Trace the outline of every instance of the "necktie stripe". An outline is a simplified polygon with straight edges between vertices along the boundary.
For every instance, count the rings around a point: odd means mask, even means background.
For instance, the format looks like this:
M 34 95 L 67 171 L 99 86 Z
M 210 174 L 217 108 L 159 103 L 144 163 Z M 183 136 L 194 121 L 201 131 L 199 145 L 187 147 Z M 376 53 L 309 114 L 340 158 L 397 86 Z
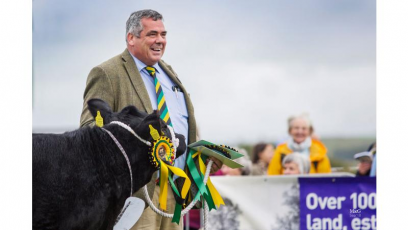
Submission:
M 161 89 L 161 85 L 160 84 L 157 80 L 157 77 L 155 81 L 157 81 L 157 83 L 155 83 L 156 85 L 155 89 L 156 93 Z
M 163 105 L 161 108 L 158 108 L 159 114 L 162 115 L 165 111 L 165 110 L 167 107 L 165 101 Z
M 167 122 L 169 118 L 169 113 L 167 113 L 163 120 L 167 123 Z
M 161 118 L 164 119 L 164 118 L 168 113 L 167 107 L 162 107 L 164 108 L 162 113 L 161 114 Z
M 164 92 L 163 91 L 161 85 L 158 80 L 155 73 L 156 73 L 156 71 L 154 67 L 146 66 L 148 67 L 144 67 L 153 78 L 154 79 L 156 96 L 157 100 L 157 108 L 159 112 L 160 116 L 160 117 L 167 125 L 172 126 L 172 122 L 171 121 L 170 116 L 165 100 Z
M 160 101 L 158 105 L 158 109 L 160 110 L 165 102 L 164 97 L 160 100 Z
M 157 97 L 157 101 L 159 102 L 164 98 L 164 94 L 163 94 L 162 90 L 159 90 L 161 91 L 156 93 Z

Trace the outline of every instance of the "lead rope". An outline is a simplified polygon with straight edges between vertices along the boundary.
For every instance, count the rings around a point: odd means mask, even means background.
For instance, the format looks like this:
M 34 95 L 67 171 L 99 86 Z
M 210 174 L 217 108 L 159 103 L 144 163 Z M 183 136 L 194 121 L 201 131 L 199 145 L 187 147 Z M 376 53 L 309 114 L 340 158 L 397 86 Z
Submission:
M 103 128 L 100 128 L 103 130 L 108 133 L 115 143 L 122 153 L 125 158 L 129 169 L 131 182 L 131 189 L 130 196 L 132 196 L 133 192 L 133 180 L 132 171 L 129 159 L 125 151 L 121 145 L 111 132 Z
M 131 182 L 131 189 L 129 198 L 130 197 L 131 197 L 133 193 L 133 179 L 131 167 L 129 159 L 125 151 L 122 146 L 112 133 L 104 128 L 101 127 L 101 129 L 108 133 L 109 135 L 115 143 L 122 153 L 126 160 L 129 170 Z M 110 123 L 116 124 L 124 128 L 134 135 L 134 136 L 142 142 L 149 146 L 151 146 L 151 144 L 150 142 L 143 139 L 134 132 L 130 127 L 123 123 L 118 121 L 113 121 Z M 115 221 L 115 225 L 116 225 L 118 221 L 119 221 L 127 207 L 124 207 L 118 216 Z
M 143 188 L 143 192 L 147 202 L 151 209 L 158 214 L 164 217 L 173 218 L 174 214 L 169 214 L 162 211 L 157 208 L 153 203 L 149 196 L 147 189 L 147 184 Z M 114 136 L 111 132 L 103 128 L 102 129 L 109 134 L 123 154 L 127 162 L 129 168 L 131 180 L 131 192 L 130 197 L 133 193 L 133 181 L 132 172 L 129 160 L 126 153 L 121 145 Z M 138 139 L 146 145 L 151 146 L 151 143 L 148 141 L 143 139 L 139 136 L 127 125 L 121 122 L 117 121 L 113 121 L 109 124 L 116 124 L 124 128 L 134 135 Z M 207 183 L 213 162 L 212 160 L 209 160 L 204 178 L 204 185 L 208 184 Z M 208 229 L 207 228 L 208 216 L 208 205 L 204 200 L 204 230 Z M 181 215 L 182 217 L 189 212 L 194 206 L 198 201 L 197 199 L 189 204 L 186 208 L 182 210 Z M 170 129 L 173 141 L 176 146 L 176 150 L 179 143 L 179 140 L 175 137 L 174 130 Z M 123 213 L 124 209 L 119 215 L 116 221 L 117 222 L 120 218 Z
M 208 217 L 209 213 L 209 208 L 207 203 L 205 201 L 204 204 L 204 213 L 203 217 L 204 221 L 204 230 L 207 230 Z
M 156 213 L 164 217 L 169 218 L 173 218 L 174 214 L 172 214 L 166 213 L 158 209 L 153 203 L 149 196 L 147 189 L 147 185 L 146 184 L 143 188 L 143 192 L 147 202 L 150 208 Z M 208 163 L 204 178 L 204 185 L 208 184 L 207 183 L 213 162 L 211 159 Z M 181 215 L 182 216 L 183 216 L 189 212 L 194 206 L 198 201 L 199 200 L 195 200 L 190 203 L 186 208 L 182 210 Z M 206 229 L 207 224 L 208 210 L 208 206 L 204 200 L 204 229 Z
M 139 136 L 127 125 L 119 121 L 113 121 L 109 123 L 112 124 L 116 124 L 122 127 L 127 130 L 131 133 L 139 140 L 148 146 L 151 146 L 152 145 L 149 141 L 145 140 Z

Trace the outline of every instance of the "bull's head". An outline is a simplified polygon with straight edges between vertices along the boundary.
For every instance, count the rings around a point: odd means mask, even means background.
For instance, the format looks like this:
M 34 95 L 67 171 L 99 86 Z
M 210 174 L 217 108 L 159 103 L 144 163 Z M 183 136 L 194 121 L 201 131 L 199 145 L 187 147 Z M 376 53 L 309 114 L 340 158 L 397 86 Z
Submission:
M 175 133 L 175 138 L 172 138 L 170 129 L 162 119 L 160 119 L 160 115 L 155 111 L 150 114 L 140 111 L 134 106 L 128 106 L 124 108 L 119 112 L 113 112 L 108 103 L 100 99 L 92 99 L 88 101 L 88 107 L 95 120 L 98 116 L 102 116 L 104 128 L 111 130 L 120 130 L 127 133 L 128 131 L 121 130 L 122 128 L 109 123 L 113 121 L 119 121 L 127 125 L 139 136 L 143 139 L 153 144 L 157 138 L 152 135 L 152 130 L 155 130 L 160 136 L 169 138 L 171 140 L 177 138 L 179 143 L 175 154 L 177 158 L 184 153 L 187 148 L 185 138 L 182 134 Z M 138 161 L 141 167 L 137 168 L 139 175 L 152 172 L 150 165 L 152 160 L 151 158 L 147 160 L 146 155 L 148 151 L 151 151 L 151 146 L 147 146 L 146 144 L 141 142 L 131 135 L 127 135 L 129 139 L 120 140 L 125 137 L 117 137 L 120 142 L 123 143 L 136 142 L 140 146 L 139 151 L 143 149 L 143 156 L 130 156 L 132 162 Z M 160 149 L 157 150 L 157 155 L 161 155 Z
M 152 114 L 148 114 L 144 112 L 140 111 L 134 106 L 128 106 L 124 108 L 119 112 L 113 112 L 109 105 L 104 101 L 100 99 L 92 99 L 88 101 L 88 107 L 91 113 L 95 119 L 99 116 L 101 116 L 103 121 L 103 125 L 109 125 L 110 122 L 115 121 L 119 121 L 127 125 L 132 129 L 143 139 L 152 143 L 155 141 L 155 138 L 151 135 L 152 129 L 155 130 L 162 136 L 168 137 L 169 139 L 174 141 L 174 137 L 172 137 L 170 129 L 166 124 L 160 117 L 156 110 Z M 183 135 L 175 133 L 175 138 L 179 139 L 179 144 L 176 150 L 176 157 L 178 157 L 184 153 L 186 149 L 186 145 L 185 138 Z

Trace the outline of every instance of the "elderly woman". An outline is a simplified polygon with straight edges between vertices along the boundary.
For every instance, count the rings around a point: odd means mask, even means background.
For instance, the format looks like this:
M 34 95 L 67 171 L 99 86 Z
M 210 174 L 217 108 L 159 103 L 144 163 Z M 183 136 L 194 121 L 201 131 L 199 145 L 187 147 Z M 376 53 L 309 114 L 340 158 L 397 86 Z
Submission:
M 282 164 L 283 166 L 283 174 L 286 175 L 307 174 L 310 172 L 310 162 L 308 158 L 306 156 L 296 152 L 286 156 L 283 160 Z
M 310 160 L 311 166 L 310 173 L 330 173 L 331 169 L 330 162 L 327 155 L 327 150 L 325 146 L 318 140 L 311 137 L 313 133 L 313 127 L 311 122 L 309 118 L 305 115 L 302 115 L 289 118 L 288 123 L 289 128 L 288 131 L 290 136 L 289 140 L 282 144 L 278 145 L 276 149 L 273 157 L 268 167 L 268 175 L 282 175 L 284 170 L 282 166 L 282 162 L 285 156 L 289 155 L 294 152 L 298 152 L 303 155 L 304 155 Z

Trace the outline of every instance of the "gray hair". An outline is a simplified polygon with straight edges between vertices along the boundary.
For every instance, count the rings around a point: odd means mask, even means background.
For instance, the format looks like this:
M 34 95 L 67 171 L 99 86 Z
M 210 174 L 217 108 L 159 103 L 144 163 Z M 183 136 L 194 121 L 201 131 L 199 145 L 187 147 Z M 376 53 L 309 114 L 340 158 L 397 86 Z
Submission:
M 300 174 L 308 174 L 310 171 L 310 160 L 304 155 L 297 152 L 293 152 L 295 153 L 289 154 L 284 158 L 282 162 L 282 166 L 285 164 L 294 162 L 293 163 L 297 164 L 300 172 Z
M 314 130 L 312 122 L 308 114 L 306 113 L 305 113 L 298 115 L 289 117 L 288 120 L 288 131 L 289 129 L 289 132 L 292 127 L 292 122 L 297 119 L 301 119 L 305 121 L 308 125 L 310 129 L 310 134 L 312 134 Z
M 131 33 L 137 37 L 140 37 L 140 34 L 143 29 L 143 27 L 141 21 L 142 18 L 151 18 L 155 21 L 160 20 L 164 21 L 162 15 L 156 11 L 149 9 L 145 9 L 147 10 L 142 10 L 134 12 L 130 15 L 126 23 L 126 43 L 127 41 L 127 36 L 130 32 Z

